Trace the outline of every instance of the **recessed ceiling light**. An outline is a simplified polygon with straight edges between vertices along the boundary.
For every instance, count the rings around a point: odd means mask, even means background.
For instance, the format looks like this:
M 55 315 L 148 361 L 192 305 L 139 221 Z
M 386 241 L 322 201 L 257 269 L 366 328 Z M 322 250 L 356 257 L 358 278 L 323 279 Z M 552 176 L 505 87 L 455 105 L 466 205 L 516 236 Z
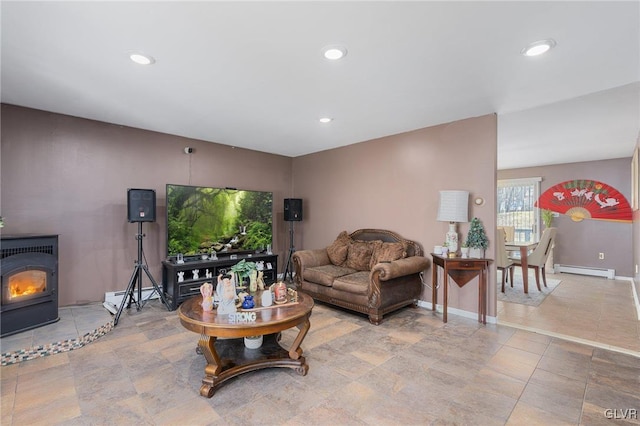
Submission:
M 328 123 L 332 121 L 333 119 L 329 117 L 323 117 L 319 119 L 320 123 Z
M 130 59 L 134 62 L 141 65 L 149 65 L 155 63 L 155 59 L 154 58 L 150 56 L 137 53 L 135 53 L 130 55 Z
M 521 50 L 521 54 L 528 56 L 537 56 L 543 54 L 547 52 L 551 49 L 556 46 L 555 40 L 551 39 L 544 40 L 540 40 L 530 44 L 528 46 Z
M 322 49 L 322 53 L 325 58 L 331 60 L 337 60 L 343 58 L 347 53 L 346 47 L 339 45 L 330 45 L 332 46 L 327 46 Z

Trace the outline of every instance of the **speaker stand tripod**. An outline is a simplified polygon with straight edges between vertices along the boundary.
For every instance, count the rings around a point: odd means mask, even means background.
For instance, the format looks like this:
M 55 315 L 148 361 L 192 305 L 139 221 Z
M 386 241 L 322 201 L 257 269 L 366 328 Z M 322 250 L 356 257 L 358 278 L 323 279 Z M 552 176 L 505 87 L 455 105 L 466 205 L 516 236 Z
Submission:
M 294 234 L 293 221 L 289 221 L 290 225 L 290 231 L 289 229 L 290 239 L 290 245 L 285 270 L 283 276 L 283 280 L 287 280 L 286 279 L 288 273 L 290 277 L 290 282 L 293 282 L 293 271 L 292 256 L 295 251 L 294 242 Z
M 130 279 L 122 301 L 114 319 L 114 326 L 118 324 L 119 319 L 125 305 L 126 304 L 129 309 L 133 303 L 135 304 L 138 311 L 143 307 L 146 302 L 143 303 L 142 298 L 142 272 L 144 271 L 151 282 L 155 292 L 157 292 L 163 304 L 170 310 L 169 305 L 162 291 L 149 271 L 147 266 L 143 261 L 142 239 L 146 236 L 142 232 L 142 222 L 138 222 L 138 232 L 135 237 L 138 242 L 138 256 L 133 273 Z M 137 301 L 134 297 L 134 290 L 137 284 Z M 147 300 L 154 294 L 152 293 Z

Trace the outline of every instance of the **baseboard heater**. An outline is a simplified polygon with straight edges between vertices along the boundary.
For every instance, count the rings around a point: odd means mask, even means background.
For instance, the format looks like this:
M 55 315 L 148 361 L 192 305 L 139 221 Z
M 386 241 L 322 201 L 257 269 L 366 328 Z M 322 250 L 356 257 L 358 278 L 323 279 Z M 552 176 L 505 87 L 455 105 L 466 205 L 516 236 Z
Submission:
M 120 305 L 126 293 L 126 289 L 121 291 L 111 292 L 105 292 L 105 302 L 109 302 L 117 306 Z M 154 287 L 148 287 L 142 289 L 142 301 L 147 300 L 150 296 L 150 299 L 158 299 L 159 295 L 156 291 L 154 294 Z M 137 299 L 137 287 L 134 290 L 134 298 Z
M 556 264 L 554 266 L 554 272 L 557 273 L 561 272 L 568 273 L 583 275 L 603 277 L 610 279 L 615 279 L 615 270 L 611 269 L 588 267 L 557 264 Z

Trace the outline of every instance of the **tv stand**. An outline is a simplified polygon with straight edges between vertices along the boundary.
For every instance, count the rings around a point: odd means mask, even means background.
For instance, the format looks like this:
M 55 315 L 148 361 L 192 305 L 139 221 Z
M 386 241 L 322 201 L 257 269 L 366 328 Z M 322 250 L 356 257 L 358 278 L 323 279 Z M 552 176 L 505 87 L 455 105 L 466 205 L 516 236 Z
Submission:
M 187 259 L 179 264 L 172 260 L 162 261 L 162 279 L 164 295 L 171 310 L 175 310 L 183 302 L 193 296 L 200 294 L 200 287 L 203 283 L 210 282 L 216 287 L 218 274 L 227 274 L 232 266 L 244 259 L 248 262 L 264 262 L 263 275 L 265 284 L 269 285 L 277 281 L 277 255 L 237 253 L 232 253 L 238 257 L 233 259 L 227 254 L 218 253 L 218 258 L 214 260 L 210 259 L 203 260 L 196 257 Z M 194 274 L 194 270 L 198 270 L 197 279 Z M 206 276 L 209 271 L 210 277 Z M 181 275 L 183 280 L 179 281 Z

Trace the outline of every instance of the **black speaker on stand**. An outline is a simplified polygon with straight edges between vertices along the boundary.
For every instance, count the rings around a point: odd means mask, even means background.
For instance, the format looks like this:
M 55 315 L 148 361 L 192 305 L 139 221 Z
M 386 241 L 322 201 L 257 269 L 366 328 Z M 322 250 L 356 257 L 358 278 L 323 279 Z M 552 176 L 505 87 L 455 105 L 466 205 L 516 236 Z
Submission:
M 289 276 L 290 282 L 293 282 L 293 273 L 292 256 L 295 251 L 294 242 L 294 230 L 293 223 L 296 221 L 302 221 L 302 199 L 297 199 L 289 198 L 284 200 L 284 220 L 289 222 L 290 227 L 289 231 L 290 235 L 290 245 L 286 265 L 282 279 L 286 280 L 288 274 Z
M 135 304 L 138 311 L 143 307 L 142 296 L 142 273 L 143 270 L 153 285 L 154 291 L 158 293 L 163 304 L 170 310 L 169 305 L 162 291 L 149 271 L 148 267 L 143 260 L 144 257 L 143 252 L 142 239 L 146 235 L 142 233 L 142 222 L 155 222 L 156 212 L 156 203 L 155 190 L 147 189 L 128 189 L 127 195 L 128 219 L 130 223 L 138 222 L 138 232 L 135 237 L 138 243 L 138 257 L 122 301 L 114 319 L 114 326 L 118 324 L 119 319 L 125 305 L 130 308 L 132 303 Z M 137 300 L 134 296 L 134 290 L 137 284 Z M 154 294 L 152 293 L 147 300 Z
M 127 197 L 128 220 L 130 223 L 137 222 L 154 222 L 156 219 L 156 195 L 155 190 L 149 189 L 128 189 Z

